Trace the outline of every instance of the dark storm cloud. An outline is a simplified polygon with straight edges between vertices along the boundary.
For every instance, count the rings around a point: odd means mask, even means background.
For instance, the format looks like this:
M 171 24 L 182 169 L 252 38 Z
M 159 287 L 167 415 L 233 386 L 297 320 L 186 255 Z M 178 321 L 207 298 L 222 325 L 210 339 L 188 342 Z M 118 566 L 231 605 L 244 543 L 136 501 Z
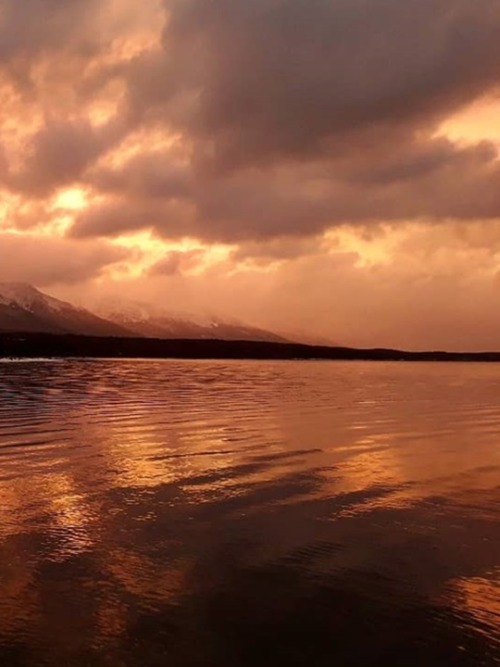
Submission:
M 165 0 L 171 17 L 164 35 L 164 62 L 158 57 L 138 63 L 133 75 L 132 99 L 136 106 L 148 113 L 161 104 L 177 123 L 187 122 L 188 127 L 203 143 L 201 157 L 227 167 L 276 160 L 283 156 L 304 156 L 335 150 L 335 138 L 363 128 L 395 123 L 413 126 L 431 122 L 498 83 L 500 72 L 500 3 L 496 0 L 215 0 Z

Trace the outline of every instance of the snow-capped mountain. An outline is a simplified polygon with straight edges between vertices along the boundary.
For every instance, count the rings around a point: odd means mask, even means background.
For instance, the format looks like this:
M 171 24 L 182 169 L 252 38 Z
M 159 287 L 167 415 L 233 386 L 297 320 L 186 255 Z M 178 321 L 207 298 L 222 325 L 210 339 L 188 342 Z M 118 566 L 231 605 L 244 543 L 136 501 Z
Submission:
M 98 314 L 52 297 L 25 283 L 0 283 L 0 332 L 12 331 L 25 333 L 34 332 L 99 336 L 142 337 L 172 339 L 195 339 L 248 340 L 272 342 L 286 342 L 285 338 L 274 333 L 255 327 L 216 318 L 174 314 L 154 305 L 135 302 L 105 302 L 99 307 Z
M 107 300 L 101 303 L 97 312 L 108 319 L 132 331 L 137 335 L 151 338 L 186 339 L 248 340 L 272 342 L 290 342 L 283 337 L 275 333 L 256 327 L 212 316 L 199 316 L 171 312 L 158 306 L 141 302 Z
M 29 284 L 23 283 L 0 283 L 0 331 L 37 332 L 66 334 L 70 333 L 97 336 L 123 336 L 132 335 L 124 327 L 93 314 L 89 311 L 72 305 L 45 294 Z

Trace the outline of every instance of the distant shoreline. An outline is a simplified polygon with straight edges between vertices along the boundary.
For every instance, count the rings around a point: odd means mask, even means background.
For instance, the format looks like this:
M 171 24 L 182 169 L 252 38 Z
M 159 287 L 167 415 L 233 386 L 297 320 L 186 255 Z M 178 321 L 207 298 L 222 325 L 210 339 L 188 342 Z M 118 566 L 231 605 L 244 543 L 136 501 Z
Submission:
M 353 360 L 376 361 L 445 361 L 500 362 L 500 352 L 452 352 L 436 351 L 412 352 L 381 348 L 371 349 L 319 346 L 294 343 L 278 343 L 251 341 L 234 341 L 203 339 L 184 339 L 180 340 L 164 339 L 112 337 L 97 337 L 65 334 L 17 333 L 0 333 L 0 358 L 67 358 L 71 357 L 94 358 L 208 359 L 261 360 Z

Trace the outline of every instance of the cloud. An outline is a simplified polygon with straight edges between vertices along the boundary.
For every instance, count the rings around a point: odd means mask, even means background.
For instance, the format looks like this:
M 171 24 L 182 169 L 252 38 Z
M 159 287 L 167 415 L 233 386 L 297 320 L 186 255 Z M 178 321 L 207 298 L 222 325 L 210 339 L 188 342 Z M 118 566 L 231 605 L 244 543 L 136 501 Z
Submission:
M 98 171 L 93 180 L 94 188 L 109 197 L 78 215 L 70 234 L 78 237 L 107 236 L 144 228 L 154 228 L 158 234 L 167 238 L 194 237 L 207 241 L 232 243 L 292 236 L 314 236 L 329 228 L 344 224 L 360 224 L 405 220 L 492 219 L 500 217 L 500 162 L 493 144 L 485 142 L 469 147 L 457 147 L 445 138 L 411 141 L 366 152 L 354 149 L 328 161 L 312 161 L 299 165 L 289 164 L 261 169 L 246 169 L 215 177 L 193 174 L 188 167 L 169 163 L 168 155 L 142 155 L 114 171 Z
M 182 126 L 199 140 L 201 157 L 223 168 L 274 161 L 291 156 L 298 159 L 335 152 L 337 140 L 344 144 L 346 135 L 368 130 L 366 140 L 385 127 L 426 128 L 454 109 L 498 85 L 500 73 L 500 7 L 489 0 L 292 0 L 211 0 L 165 0 L 170 19 L 163 34 L 164 61 L 145 59 L 136 63 L 130 93 L 134 105 L 144 113 L 162 110 L 170 120 Z
M 114 169 L 109 167 L 98 167 L 89 176 L 89 182 L 102 193 L 127 195 L 131 198 L 149 200 L 160 199 L 164 201 L 189 198 L 191 187 L 191 175 L 188 166 L 172 151 L 153 151 L 143 150 L 126 162 Z
M 66 284 L 81 283 L 97 277 L 107 268 L 128 258 L 132 252 L 104 242 L 79 243 L 62 239 L 40 236 L 27 236 L 0 232 L 0 281 L 17 281 L 30 282 L 41 287 Z
M 29 197 L 45 197 L 64 185 L 83 180 L 87 169 L 133 130 L 133 120 L 128 116 L 123 97 L 124 84 L 116 72 L 152 41 L 161 27 L 162 14 L 157 0 L 144 0 L 139 9 L 132 0 L 73 0 L 67 3 L 56 0 L 28 0 L 22 3 L 11 0 L 2 3 L 0 27 L 0 92 L 3 114 L 0 119 L 1 145 L 0 183 Z
M 200 249 L 193 249 L 188 251 L 173 251 L 169 252 L 159 261 L 149 268 L 147 274 L 153 276 L 169 276 L 180 275 L 189 270 L 197 267 L 202 260 L 205 254 L 204 250 Z
M 498 86 L 500 74 L 500 7 L 489 0 L 363 0 L 181 0 L 147 1 L 141 10 L 129 0 L 62 4 L 51 0 L 29 0 L 33 12 L 28 16 L 9 0 L 6 11 L 6 25 L 20 30 L 19 46 L 5 38 L 4 60 L 27 72 L 35 88 L 34 101 L 42 120 L 28 132 L 17 154 L 19 165 L 8 167 L 9 150 L 0 171 L 6 186 L 29 197 L 47 198 L 63 186 L 79 184 L 100 197 L 76 217 L 70 235 L 74 238 L 113 236 L 149 227 L 165 238 L 194 237 L 207 241 L 231 243 L 316 235 L 336 225 L 422 219 L 490 219 L 500 216 L 500 162 L 495 144 L 486 142 L 466 147 L 435 135 L 440 122 L 451 113 Z M 39 73 L 75 59 L 81 64 L 74 70 L 62 71 L 56 94 L 46 99 L 47 75 Z M 91 113 L 102 94 L 112 109 L 105 122 L 96 123 Z M 49 28 L 39 31 L 34 17 L 44 18 Z M 165 138 L 161 147 L 150 145 L 153 135 Z M 121 92 L 115 99 L 109 85 L 115 82 Z M 135 135 L 138 143 L 131 154 L 127 145 Z M 74 85 L 69 73 L 81 72 Z M 35 69 L 38 56 L 47 65 Z
M 55 190 L 78 181 L 86 170 L 101 154 L 120 138 L 122 131 L 118 122 L 112 122 L 104 127 L 96 129 L 86 120 L 72 121 L 46 122 L 32 137 L 27 149 L 27 157 L 23 166 L 17 173 L 9 172 L 5 182 L 14 190 L 30 196 L 46 196 L 52 194 Z
M 191 235 L 195 227 L 191 220 L 192 215 L 190 206 L 174 201 L 168 203 L 143 200 L 138 201 L 122 198 L 115 200 L 110 200 L 90 206 L 76 217 L 75 222 L 68 234 L 70 238 L 112 237 L 143 229 L 153 228 L 160 231 L 163 236 L 170 238 L 180 238 Z
M 339 224 L 405 219 L 494 218 L 500 216 L 500 165 L 495 145 L 486 142 L 466 148 L 434 135 L 437 127 L 446 115 L 498 85 L 500 73 L 500 9 L 487 0 L 418 0 L 402 3 L 395 0 L 345 0 L 235 1 L 167 0 L 164 5 L 169 17 L 161 43 L 132 60 L 121 73 L 128 85 L 128 114 L 141 126 L 163 126 L 166 132 L 180 131 L 186 152 L 145 150 L 117 168 L 94 168 L 89 177 L 94 188 L 109 198 L 77 218 L 72 234 L 79 237 L 109 235 L 152 226 L 165 237 L 192 236 L 209 241 L 232 242 L 296 235 L 313 235 Z
M 2 21 L 0 25 L 0 64 L 19 82 L 30 82 L 30 75 L 35 74 L 32 68 L 48 57 L 80 59 L 85 69 L 94 64 L 97 57 L 111 53 L 116 41 L 135 37 L 162 27 L 162 13 L 157 0 L 144 0 L 139 5 L 133 0 L 73 0 L 66 2 L 59 0 L 23 0 L 22 5 L 16 0 L 2 0 Z M 72 86 L 79 85 L 81 81 L 71 81 Z M 53 65 L 62 64 L 54 60 Z
M 91 28 L 100 3 L 99 0 L 73 0 L 69 2 L 61 2 L 57 0 L 23 0 L 22 7 L 17 0 L 2 0 L 2 19 L 0 30 L 0 64 L 13 63 L 39 56 L 48 51 L 60 51 L 70 48 L 89 57 L 96 49 L 96 37 Z

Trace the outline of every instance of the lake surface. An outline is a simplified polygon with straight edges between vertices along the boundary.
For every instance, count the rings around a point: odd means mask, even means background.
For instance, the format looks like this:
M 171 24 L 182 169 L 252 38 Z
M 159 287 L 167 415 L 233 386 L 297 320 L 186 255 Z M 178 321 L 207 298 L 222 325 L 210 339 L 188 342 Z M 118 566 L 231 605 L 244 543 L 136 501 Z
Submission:
M 337 666 L 432 667 L 500 665 L 500 365 L 351 362 L 38 361 L 0 364 L 0 666 L 167 666 L 196 667 Z

